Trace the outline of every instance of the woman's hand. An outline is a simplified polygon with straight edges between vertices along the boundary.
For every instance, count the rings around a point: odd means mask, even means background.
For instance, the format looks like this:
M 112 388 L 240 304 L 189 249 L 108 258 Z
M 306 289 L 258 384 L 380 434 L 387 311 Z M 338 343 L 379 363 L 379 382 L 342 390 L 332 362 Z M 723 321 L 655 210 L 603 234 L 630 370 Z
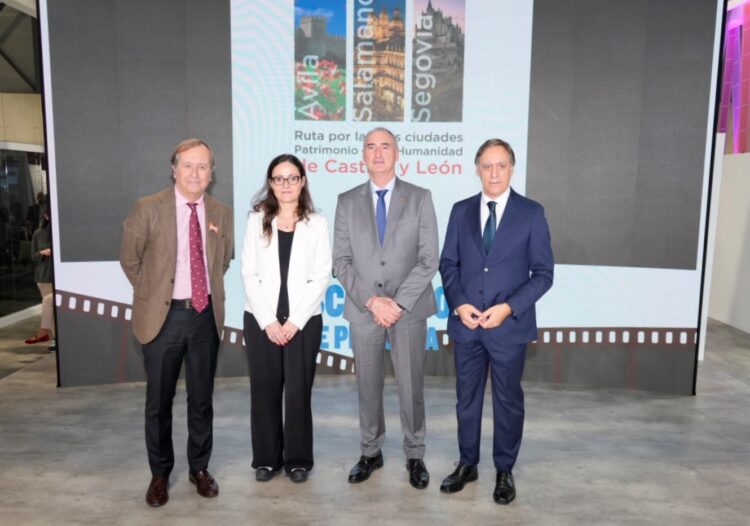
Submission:
M 283 327 L 281 325 L 278 321 L 274 321 L 272 324 L 268 325 L 265 329 L 266 334 L 270 341 L 279 346 L 283 346 L 288 343 L 288 339 L 284 335 Z
M 287 342 L 291 341 L 294 336 L 299 330 L 297 326 L 288 320 L 287 320 L 281 328 L 281 331 L 284 337 L 286 338 Z

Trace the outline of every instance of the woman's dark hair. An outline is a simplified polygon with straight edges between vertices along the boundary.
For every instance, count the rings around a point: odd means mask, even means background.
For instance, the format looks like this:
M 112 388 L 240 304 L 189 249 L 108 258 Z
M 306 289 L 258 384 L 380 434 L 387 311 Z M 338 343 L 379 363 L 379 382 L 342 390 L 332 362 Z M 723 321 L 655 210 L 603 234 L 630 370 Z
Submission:
M 263 212 L 263 218 L 262 222 L 263 234 L 266 239 L 270 240 L 272 233 L 272 221 L 278 215 L 279 209 L 279 204 L 274 194 L 272 186 L 272 175 L 274 168 L 280 164 L 287 162 L 292 164 L 297 168 L 302 179 L 299 184 L 305 183 L 300 192 L 296 213 L 299 220 L 307 220 L 310 214 L 314 212 L 313 202 L 309 192 L 304 165 L 294 154 L 282 154 L 271 160 L 267 169 L 267 173 L 264 186 L 253 199 L 252 209 L 256 212 Z

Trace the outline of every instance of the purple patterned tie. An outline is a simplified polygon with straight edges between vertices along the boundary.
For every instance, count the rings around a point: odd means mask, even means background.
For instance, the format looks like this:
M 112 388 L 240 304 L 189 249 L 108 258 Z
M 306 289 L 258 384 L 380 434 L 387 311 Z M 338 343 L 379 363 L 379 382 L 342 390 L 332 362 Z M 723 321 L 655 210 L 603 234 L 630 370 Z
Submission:
M 204 262 L 202 238 L 200 226 L 197 213 L 197 203 L 186 203 L 191 210 L 189 225 L 189 247 L 190 253 L 191 287 L 192 293 L 191 300 L 193 308 L 199 313 L 203 311 L 208 304 L 208 294 L 206 278 L 206 271 Z

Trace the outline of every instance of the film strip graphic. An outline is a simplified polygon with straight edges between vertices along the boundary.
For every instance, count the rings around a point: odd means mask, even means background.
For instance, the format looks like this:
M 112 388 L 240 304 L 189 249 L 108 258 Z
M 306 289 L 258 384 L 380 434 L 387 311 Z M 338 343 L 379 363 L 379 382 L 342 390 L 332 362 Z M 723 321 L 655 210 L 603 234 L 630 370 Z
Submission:
M 95 317 L 109 323 L 129 325 L 132 315 L 132 305 L 56 289 L 55 304 L 57 309 L 76 314 Z M 354 374 L 354 358 L 321 349 L 317 357 L 317 367 L 319 372 L 323 374 Z M 224 330 L 221 343 L 222 348 L 233 348 L 239 351 L 244 351 L 243 330 L 227 326 Z
M 560 327 L 538 329 L 538 339 L 530 344 L 541 349 L 559 350 L 571 347 L 603 347 L 610 346 L 627 347 L 644 346 L 665 347 L 693 352 L 697 343 L 698 333 L 697 328 L 601 327 L 572 328 Z M 60 290 L 56 290 L 56 306 L 63 311 L 93 316 L 120 324 L 129 324 L 132 314 L 131 305 Z M 325 374 L 354 374 L 356 368 L 352 357 L 321 349 L 317 357 L 318 372 Z M 242 350 L 244 345 L 243 330 L 231 327 L 225 327 L 221 346 Z M 453 343 L 446 331 L 437 331 L 439 351 L 453 351 Z
M 596 346 L 607 345 L 629 345 L 633 344 L 646 345 L 657 345 L 684 346 L 692 350 L 697 342 L 697 328 L 691 328 L 604 327 L 592 327 L 588 328 L 539 328 L 536 346 L 557 345 Z

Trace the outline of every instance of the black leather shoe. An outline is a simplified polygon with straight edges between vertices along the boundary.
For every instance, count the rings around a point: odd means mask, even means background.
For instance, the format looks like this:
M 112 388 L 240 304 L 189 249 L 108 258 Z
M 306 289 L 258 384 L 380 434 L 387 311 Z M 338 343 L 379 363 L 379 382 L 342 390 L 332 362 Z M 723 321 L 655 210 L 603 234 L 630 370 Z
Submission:
M 203 468 L 203 470 L 194 471 L 189 473 L 189 480 L 196 488 L 197 493 L 204 498 L 213 498 L 219 495 L 219 485 L 207 470 Z
M 429 483 L 429 474 L 425 465 L 422 459 L 407 459 L 406 468 L 409 473 L 409 481 L 412 486 L 417 489 L 423 489 L 427 487 Z
M 266 482 L 271 480 L 277 474 L 278 470 L 275 470 L 269 467 L 264 466 L 256 469 L 255 475 L 256 481 L 262 482 Z
M 294 468 L 287 474 L 292 482 L 299 483 L 305 482 L 308 478 L 308 471 L 303 468 Z
M 443 480 L 440 487 L 440 491 L 444 493 L 452 493 L 461 491 L 466 483 L 476 481 L 478 477 L 478 472 L 476 464 L 472 466 L 464 465 L 459 463 L 453 473 L 451 474 Z
M 515 499 L 516 493 L 513 476 L 511 471 L 499 471 L 498 469 L 496 479 L 496 484 L 493 495 L 494 501 L 499 504 L 507 505 Z
M 158 475 L 153 476 L 147 491 L 145 499 L 148 505 L 152 507 L 160 507 L 167 503 L 169 499 L 168 490 L 168 477 Z
M 348 479 L 349 483 L 359 483 L 367 480 L 374 471 L 383 466 L 383 456 L 381 451 L 376 456 L 370 457 L 362 455 L 359 460 L 351 470 Z

